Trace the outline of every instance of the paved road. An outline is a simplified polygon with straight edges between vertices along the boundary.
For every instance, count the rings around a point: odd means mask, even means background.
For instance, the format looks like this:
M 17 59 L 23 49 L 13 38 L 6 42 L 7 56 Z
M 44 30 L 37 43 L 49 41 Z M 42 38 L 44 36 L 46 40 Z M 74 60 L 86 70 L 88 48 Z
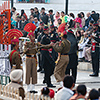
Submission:
M 88 71 L 82 71 L 78 70 L 77 78 L 75 88 L 80 84 L 85 84 L 87 87 L 88 91 L 88 93 L 90 89 L 94 88 L 98 89 L 100 86 L 100 77 L 91 77 L 88 75 L 92 72 Z M 47 85 L 42 83 L 43 81 L 44 74 L 38 72 L 38 82 L 35 86 L 35 88 L 38 92 L 38 94 L 40 94 L 40 90 Z M 51 79 L 53 84 L 56 85 L 56 88 L 53 88 L 56 92 L 59 87 L 60 87 L 59 83 L 57 83 L 54 76 L 52 74 Z M 25 79 L 24 80 L 24 87 L 26 91 L 26 88 Z M 25 72 L 25 62 L 24 64 L 24 74 Z M 24 77 L 25 78 L 25 74 Z

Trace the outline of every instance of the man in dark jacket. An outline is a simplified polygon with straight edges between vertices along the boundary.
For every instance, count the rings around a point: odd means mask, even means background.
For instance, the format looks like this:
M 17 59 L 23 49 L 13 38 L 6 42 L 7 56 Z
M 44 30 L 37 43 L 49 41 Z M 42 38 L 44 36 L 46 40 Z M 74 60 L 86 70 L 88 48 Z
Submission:
M 41 8 L 41 11 L 40 18 L 44 23 L 44 24 L 48 25 L 48 16 L 45 12 L 45 8 Z
M 70 29 L 66 30 L 68 31 L 67 34 L 67 38 L 70 42 L 71 43 L 71 47 L 69 53 L 68 52 L 69 58 L 69 63 L 66 69 L 65 75 L 66 73 L 66 75 L 69 74 L 70 76 L 70 68 L 72 71 L 72 76 L 74 77 L 75 81 L 73 82 L 76 82 L 77 70 L 78 60 L 77 51 L 78 45 L 77 44 L 77 40 L 72 30 Z

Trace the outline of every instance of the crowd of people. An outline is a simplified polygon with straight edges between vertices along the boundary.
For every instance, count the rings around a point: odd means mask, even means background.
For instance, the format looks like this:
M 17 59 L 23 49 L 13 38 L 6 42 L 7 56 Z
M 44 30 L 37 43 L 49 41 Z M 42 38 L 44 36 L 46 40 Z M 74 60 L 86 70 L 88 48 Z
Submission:
M 23 34 L 24 37 L 29 37 L 30 41 L 26 42 L 25 45 L 23 52 L 26 54 L 26 76 L 27 92 L 36 93 L 38 92 L 34 90 L 34 85 L 37 84 L 37 72 L 39 72 L 44 73 L 44 77 L 43 84 L 46 83 L 47 87 L 51 87 L 53 88 L 57 87 L 53 85 L 50 76 L 54 74 L 56 80 L 63 88 L 59 89 L 57 93 L 56 100 L 74 100 L 78 99 L 80 100 L 80 98 L 87 99 L 85 98 L 87 91 L 86 86 L 82 85 L 79 85 L 76 90 L 75 94 L 73 97 L 74 92 L 72 90 L 76 82 L 77 76 L 77 68 L 78 62 L 87 62 L 92 63 L 93 70 L 93 74 L 90 74 L 90 76 L 98 76 L 99 74 L 99 53 L 100 33 L 100 23 L 99 14 L 94 11 L 90 12 L 92 13 L 87 13 L 87 19 L 85 19 L 85 14 L 82 12 L 78 13 L 76 18 L 73 13 L 69 13 L 69 15 L 66 15 L 63 10 L 60 14 L 60 12 L 56 12 L 56 15 L 53 14 L 53 10 L 51 9 L 48 11 L 48 15 L 45 11 L 45 9 L 46 8 L 42 7 L 40 12 L 37 7 L 33 8 L 30 9 L 30 15 L 28 19 L 27 15 L 23 9 L 21 11 L 21 15 L 17 12 L 15 7 L 13 7 L 11 13 L 11 28 L 20 30 Z M 19 40 L 17 39 L 13 39 L 15 40 L 12 40 L 13 51 L 11 52 L 9 56 L 10 62 L 12 66 L 11 67 L 15 69 L 23 69 L 21 65 L 22 61 L 20 56 L 20 60 L 19 58 L 18 50 L 19 48 Z M 88 98 L 92 100 L 94 99 L 98 99 L 100 94 L 99 95 L 99 91 L 92 89 L 89 94 Z M 25 32 L 25 26 L 29 23 L 34 24 L 33 26 L 34 30 L 35 31 L 29 30 L 29 34 L 26 30 Z M 38 53 L 39 68 L 37 71 L 36 65 L 37 67 L 36 60 L 36 53 Z M 49 96 L 50 89 L 46 88 L 44 88 L 41 92 L 46 93 L 42 91 L 46 91 L 47 94 L 43 94 Z M 22 84 L 22 82 L 23 78 L 21 77 L 18 82 Z M 32 86 L 30 86 L 30 80 L 32 77 Z M 72 76 L 70 76 L 70 71 L 72 72 Z M 16 84 L 16 83 L 17 82 L 13 81 L 12 82 Z M 35 42 L 35 39 L 37 39 L 37 42 Z M 67 92 L 68 96 L 65 96 Z M 17 61 L 15 58 L 18 57 Z M 15 71 L 14 69 L 12 72 Z M 33 49 L 36 48 L 38 49 Z M 70 99 L 73 98 L 75 99 Z

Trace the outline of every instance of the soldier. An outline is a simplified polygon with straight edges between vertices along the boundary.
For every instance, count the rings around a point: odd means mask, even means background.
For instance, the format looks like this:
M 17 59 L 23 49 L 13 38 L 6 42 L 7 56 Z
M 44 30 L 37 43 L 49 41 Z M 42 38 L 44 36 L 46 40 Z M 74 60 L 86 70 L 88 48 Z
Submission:
M 47 83 L 48 88 L 49 87 L 56 87 L 52 85 L 54 84 L 51 84 L 51 80 L 50 76 L 53 74 L 54 70 L 55 64 L 54 60 L 53 60 L 51 55 L 50 54 L 48 49 L 41 49 L 42 57 L 43 62 L 42 60 L 44 70 L 45 74 L 44 72 L 45 75 L 43 83 Z M 41 44 L 46 45 L 50 44 L 50 39 L 49 38 L 51 37 L 48 36 L 49 32 L 48 28 L 46 25 L 43 30 L 44 30 L 44 34 L 46 34 L 42 37 Z
M 92 62 L 93 74 L 90 74 L 90 76 L 98 76 L 99 70 L 99 48 L 100 38 L 100 34 L 98 30 L 98 24 L 96 23 L 94 23 L 93 28 L 93 32 L 91 36 L 92 49 L 91 50 Z
M 11 68 L 12 70 L 17 69 L 22 69 L 21 63 L 22 65 L 22 60 L 20 55 L 18 51 L 19 47 L 19 39 L 15 38 L 17 39 L 12 39 L 11 42 L 13 49 L 9 55 L 9 59 L 11 66 Z
M 58 83 L 59 82 L 60 82 L 62 86 L 63 83 L 64 82 L 62 82 L 65 75 L 66 68 L 69 62 L 69 58 L 68 53 L 70 49 L 70 43 L 67 39 L 67 33 L 65 30 L 61 35 L 62 42 L 61 40 L 61 42 L 57 42 L 53 45 L 53 44 L 50 44 L 54 46 L 53 47 L 54 50 L 59 53 L 58 58 L 56 62 L 55 70 L 54 71 L 54 75 Z
M 59 41 L 59 39 L 58 35 L 55 31 L 55 28 L 53 24 L 51 24 L 50 27 L 51 32 L 50 33 L 50 41 L 54 43 L 57 43 L 55 42 Z M 55 51 L 52 47 L 51 49 L 49 49 L 51 53 L 53 59 L 56 61 L 58 56 L 58 53 L 56 52 Z
M 37 60 L 36 55 L 37 51 L 38 50 L 34 49 L 31 48 L 36 47 L 35 38 L 34 34 L 35 33 L 31 32 L 28 34 L 30 41 L 26 42 L 24 49 L 24 53 L 26 54 L 26 82 L 25 82 L 27 85 L 27 91 L 32 93 L 36 93 L 38 92 L 34 90 L 34 86 L 37 82 Z M 31 90 L 30 83 L 30 78 L 32 78 L 32 88 Z

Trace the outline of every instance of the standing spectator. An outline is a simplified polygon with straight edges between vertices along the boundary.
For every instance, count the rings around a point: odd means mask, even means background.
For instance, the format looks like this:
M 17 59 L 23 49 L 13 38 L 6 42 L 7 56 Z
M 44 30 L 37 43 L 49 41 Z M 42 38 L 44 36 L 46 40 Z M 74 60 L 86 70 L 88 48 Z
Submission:
M 77 14 L 77 18 L 75 20 L 77 24 L 77 21 L 82 29 L 82 22 L 81 17 L 82 19 L 81 14 Z
M 90 76 L 98 76 L 99 70 L 99 46 L 98 48 L 100 41 L 100 33 L 98 31 L 98 24 L 96 23 L 94 23 L 93 28 L 93 32 L 91 36 L 92 40 L 91 38 L 92 47 L 91 54 L 92 58 L 92 62 L 93 74 L 90 74 Z
M 34 15 L 34 8 L 31 8 L 30 10 L 31 14 L 29 15 Z
M 58 12 L 56 12 L 54 24 L 56 27 L 58 24 L 58 20 L 60 17 L 60 13 Z
M 36 27 L 38 27 L 34 30 L 37 31 L 37 28 L 38 28 L 40 23 L 37 18 L 36 16 L 34 19 L 34 23 Z M 35 34 L 35 39 L 37 39 L 37 34 Z M 36 32 L 35 31 L 35 33 L 36 33 Z
M 17 16 L 16 20 L 17 18 L 16 27 L 18 30 L 21 30 L 21 16 Z
M 23 34 L 24 37 L 28 36 L 27 35 L 27 33 L 24 29 L 24 28 L 27 23 L 26 19 L 25 21 L 25 16 L 22 16 L 21 19 L 21 30 Z
M 36 16 L 34 19 L 34 23 L 36 27 L 39 27 L 39 23 L 40 23 L 37 18 Z
M 85 16 L 83 12 L 80 13 L 82 18 L 81 17 L 82 23 L 82 29 L 85 25 Z
M 48 25 L 48 16 L 45 12 L 45 8 L 41 8 L 41 11 L 40 18 L 44 23 L 44 24 Z
M 36 16 L 39 22 L 40 16 L 40 14 L 37 7 L 35 7 L 34 10 L 34 19 Z
M 13 20 L 17 21 L 16 20 L 17 14 L 18 14 L 15 7 L 12 7 L 12 16 Z
M 21 11 L 21 17 L 24 16 L 25 16 L 26 22 L 27 20 L 27 16 L 23 9 Z
M 47 12 L 49 12 L 48 17 L 49 18 L 48 21 L 50 25 L 53 24 L 54 20 L 53 10 L 52 9 Z
M 30 15 L 29 22 L 29 23 L 33 23 L 34 25 L 35 21 L 34 23 L 34 19 L 33 15 Z
M 61 17 L 60 17 L 62 21 L 62 23 L 67 23 L 68 22 L 67 19 L 67 15 L 66 17 L 64 11 L 61 12 Z
M 72 90 L 74 86 L 74 78 L 72 76 L 66 75 L 64 78 L 63 83 L 64 87 L 58 91 L 56 95 L 55 100 L 68 100 L 73 96 L 74 92 Z
M 59 27 L 59 26 L 62 22 L 62 20 L 60 18 L 56 21 L 58 22 L 57 27 Z

